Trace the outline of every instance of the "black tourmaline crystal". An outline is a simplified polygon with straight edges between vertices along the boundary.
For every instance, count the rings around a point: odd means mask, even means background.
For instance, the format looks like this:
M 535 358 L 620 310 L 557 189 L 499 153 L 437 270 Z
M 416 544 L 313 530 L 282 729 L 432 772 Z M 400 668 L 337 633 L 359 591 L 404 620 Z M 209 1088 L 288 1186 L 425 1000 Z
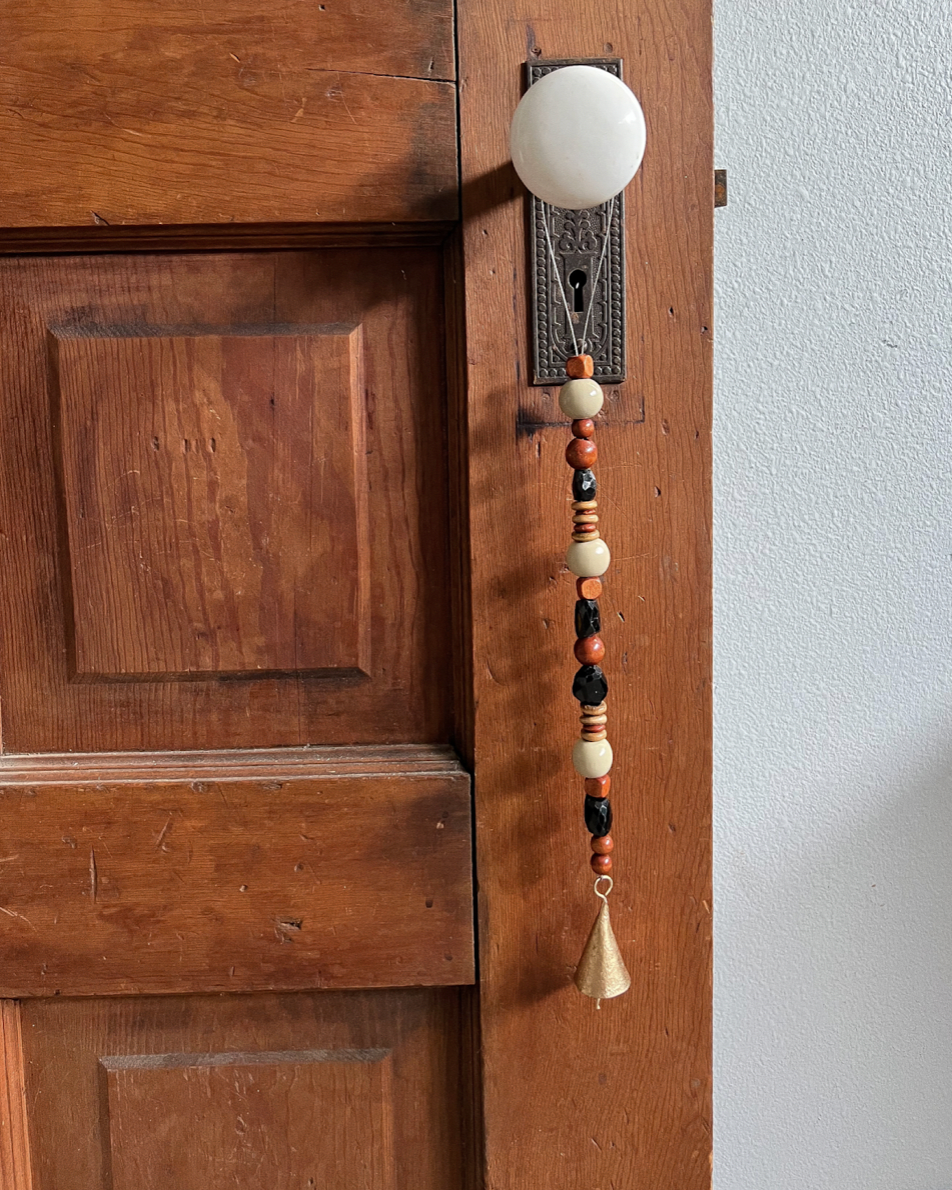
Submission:
M 597 706 L 604 700 L 608 692 L 608 683 L 600 667 L 596 665 L 583 665 L 577 672 L 573 683 L 572 692 L 574 697 L 583 705 Z
M 590 501 L 596 499 L 597 487 L 596 478 L 591 469 L 574 471 L 572 483 L 573 500 L 578 501 Z
M 610 801 L 606 798 L 598 798 L 585 796 L 584 815 L 586 829 L 595 837 L 603 837 L 610 832 L 612 824 L 612 811 Z
M 575 630 L 577 638 L 585 638 L 598 634 L 601 628 L 599 608 L 596 600 L 580 599 L 575 603 Z

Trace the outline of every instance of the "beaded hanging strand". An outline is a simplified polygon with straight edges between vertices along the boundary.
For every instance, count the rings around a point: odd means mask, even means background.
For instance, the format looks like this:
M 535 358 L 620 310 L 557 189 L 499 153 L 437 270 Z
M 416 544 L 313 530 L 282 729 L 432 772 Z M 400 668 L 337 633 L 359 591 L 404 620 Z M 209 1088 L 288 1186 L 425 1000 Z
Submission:
M 575 633 L 574 655 L 580 664 L 571 691 L 580 704 L 581 733 L 573 748 L 573 765 L 584 781 L 584 823 L 591 836 L 591 867 L 596 876 L 595 891 L 602 903 L 574 978 L 579 990 L 599 1001 L 625 993 L 631 981 L 611 929 L 607 898 L 613 886 L 612 806 L 609 798 L 613 755 L 607 736 L 607 681 L 601 666 L 605 653 L 598 600 L 602 593 L 602 578 L 610 564 L 610 552 L 599 531 L 597 482 L 592 469 L 597 460 L 594 419 L 601 410 L 605 394 L 594 380 L 593 358 L 580 353 L 570 358 L 565 367 L 570 380 L 560 389 L 559 403 L 563 413 L 572 419 L 572 436 L 566 449 L 566 460 L 572 469 L 572 539 L 565 558 L 569 570 L 576 576 Z

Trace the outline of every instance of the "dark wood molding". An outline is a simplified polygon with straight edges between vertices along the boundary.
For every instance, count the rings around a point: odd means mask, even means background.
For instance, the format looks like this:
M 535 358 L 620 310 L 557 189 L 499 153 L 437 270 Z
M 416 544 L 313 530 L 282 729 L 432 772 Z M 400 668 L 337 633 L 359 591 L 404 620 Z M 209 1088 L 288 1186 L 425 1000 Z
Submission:
M 428 745 L 382 745 L 177 752 L 128 752 L 28 754 L 0 756 L 0 789 L 44 782 L 60 785 L 117 782 L 128 784 L 148 784 L 189 779 L 224 781 L 257 779 L 278 780 L 346 778 L 381 775 L 398 777 L 441 776 L 452 777 L 465 772 L 452 748 Z
M 414 223 L 355 223 L 247 224 L 140 226 L 102 226 L 43 228 L 0 227 L 0 255 L 51 255 L 64 254 L 235 251 L 287 249 L 440 246 L 455 228 L 455 223 L 434 221 Z

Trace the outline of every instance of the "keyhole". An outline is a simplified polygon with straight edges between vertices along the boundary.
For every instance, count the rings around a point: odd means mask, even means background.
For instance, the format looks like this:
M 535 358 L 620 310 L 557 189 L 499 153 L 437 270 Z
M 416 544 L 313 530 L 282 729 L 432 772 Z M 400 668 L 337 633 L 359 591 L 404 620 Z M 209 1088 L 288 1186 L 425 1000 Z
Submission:
M 573 308 L 574 312 L 580 312 L 584 311 L 584 290 L 588 280 L 588 274 L 581 269 L 576 269 L 569 275 L 568 280 L 570 286 L 574 292 L 574 303 Z

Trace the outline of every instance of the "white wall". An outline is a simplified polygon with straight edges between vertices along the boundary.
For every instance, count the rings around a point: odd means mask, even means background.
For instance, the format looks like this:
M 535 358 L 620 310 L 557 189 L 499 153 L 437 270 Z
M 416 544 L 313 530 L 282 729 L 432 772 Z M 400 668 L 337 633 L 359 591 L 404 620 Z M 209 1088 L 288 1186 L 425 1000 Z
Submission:
M 716 948 L 716 1190 L 948 1190 L 952 1185 L 952 334 L 952 0 L 716 0 L 717 165 L 729 170 L 730 206 L 716 212 Z

